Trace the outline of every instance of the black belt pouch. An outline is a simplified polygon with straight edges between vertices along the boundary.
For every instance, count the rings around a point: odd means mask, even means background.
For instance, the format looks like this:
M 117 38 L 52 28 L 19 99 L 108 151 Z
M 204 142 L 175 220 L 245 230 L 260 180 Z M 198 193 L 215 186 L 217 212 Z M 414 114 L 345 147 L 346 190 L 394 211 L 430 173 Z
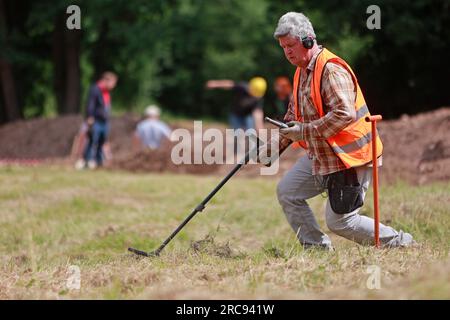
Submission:
M 363 205 L 363 189 L 358 180 L 355 168 L 350 168 L 348 169 L 333 173 L 325 176 L 325 185 L 327 189 L 331 207 L 334 212 L 338 214 L 344 214 L 352 212 Z

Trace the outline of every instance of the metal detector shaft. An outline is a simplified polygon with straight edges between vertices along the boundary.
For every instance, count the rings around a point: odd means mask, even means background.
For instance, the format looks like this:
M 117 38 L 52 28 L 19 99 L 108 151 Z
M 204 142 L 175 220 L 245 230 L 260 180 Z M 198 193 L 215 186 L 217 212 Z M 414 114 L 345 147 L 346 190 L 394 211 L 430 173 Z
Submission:
M 197 213 L 202 211 L 210 200 L 243 165 L 247 164 L 250 159 L 251 154 L 256 151 L 252 150 L 247 152 L 244 158 L 240 163 L 239 162 L 206 197 L 190 214 L 172 233 L 154 252 L 148 253 L 132 248 L 127 249 L 136 254 L 144 256 L 158 256 L 159 254 L 166 246 L 183 228 Z
M 206 205 L 212 198 L 223 186 L 245 163 L 240 163 L 233 168 L 227 175 L 214 189 L 191 213 L 172 233 L 161 245 L 155 252 L 157 256 L 165 247 L 179 232 L 196 214 L 204 209 Z

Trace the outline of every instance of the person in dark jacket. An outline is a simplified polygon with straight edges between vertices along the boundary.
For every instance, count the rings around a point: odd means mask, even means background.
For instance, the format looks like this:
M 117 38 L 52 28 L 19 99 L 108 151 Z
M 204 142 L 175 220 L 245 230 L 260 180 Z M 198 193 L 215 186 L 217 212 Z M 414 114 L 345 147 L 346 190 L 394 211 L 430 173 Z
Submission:
M 248 82 L 236 82 L 232 80 L 225 79 L 221 80 L 211 80 L 207 81 L 206 86 L 207 89 L 219 89 L 232 90 L 234 94 L 232 108 L 230 114 L 230 123 L 233 129 L 244 129 L 242 130 L 254 129 L 258 130 L 263 128 L 263 100 L 267 87 L 267 83 L 265 79 L 261 77 L 254 77 Z
M 110 92 L 115 88 L 118 78 L 116 74 L 108 71 L 103 73 L 100 79 L 90 87 L 87 104 L 86 113 L 86 122 L 88 126 L 88 142 L 84 154 L 84 165 L 87 165 L 91 170 L 98 166 L 102 166 L 103 162 L 103 157 L 102 148 L 107 139 L 109 131 L 109 119 L 111 112 L 111 101 Z

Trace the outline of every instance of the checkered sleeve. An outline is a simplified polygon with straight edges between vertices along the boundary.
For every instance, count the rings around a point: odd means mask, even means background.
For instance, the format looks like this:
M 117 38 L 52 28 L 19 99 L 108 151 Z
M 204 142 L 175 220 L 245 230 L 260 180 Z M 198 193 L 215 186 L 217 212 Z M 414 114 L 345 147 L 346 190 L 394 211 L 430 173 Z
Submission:
M 303 129 L 303 133 L 304 139 L 326 139 L 335 135 L 345 128 L 355 120 L 356 114 L 354 104 L 356 97 L 356 90 L 351 76 L 348 71 L 341 66 L 334 63 L 328 63 L 325 67 L 322 79 L 322 83 L 321 94 L 325 116 L 313 121 L 304 124 Z
M 294 96 L 295 95 L 291 95 L 290 101 L 289 102 L 287 111 L 284 117 L 284 121 L 287 122 L 291 121 L 295 121 L 296 118 L 295 113 Z

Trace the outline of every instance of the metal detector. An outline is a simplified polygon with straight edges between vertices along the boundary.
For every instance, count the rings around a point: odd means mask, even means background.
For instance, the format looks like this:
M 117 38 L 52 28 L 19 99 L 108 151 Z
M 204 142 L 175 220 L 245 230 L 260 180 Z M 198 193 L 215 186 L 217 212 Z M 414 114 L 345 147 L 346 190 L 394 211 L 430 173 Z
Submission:
M 223 179 L 206 197 L 190 214 L 170 235 L 156 250 L 148 252 L 140 250 L 133 248 L 128 248 L 128 251 L 141 256 L 150 257 L 154 257 L 159 256 L 160 253 L 167 245 L 183 228 L 197 213 L 203 211 L 206 205 L 214 196 L 226 183 L 232 176 L 238 172 L 241 167 L 248 163 L 250 159 L 254 158 L 258 153 L 258 148 L 264 144 L 260 139 L 255 136 L 248 137 L 256 139 L 256 146 L 246 153 L 244 157 Z

